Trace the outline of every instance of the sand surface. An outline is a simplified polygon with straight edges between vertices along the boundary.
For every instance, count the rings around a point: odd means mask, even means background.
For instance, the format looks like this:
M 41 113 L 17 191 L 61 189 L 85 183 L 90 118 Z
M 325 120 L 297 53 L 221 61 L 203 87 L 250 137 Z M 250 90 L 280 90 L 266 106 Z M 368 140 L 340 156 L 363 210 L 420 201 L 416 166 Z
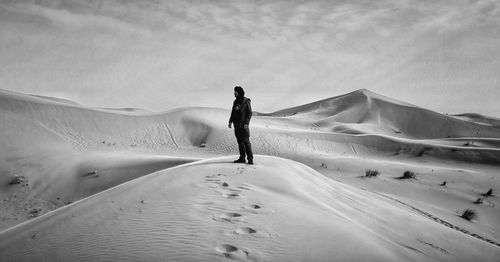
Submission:
M 7 261 L 375 261 L 495 261 L 500 255 L 499 211 L 497 194 L 500 190 L 500 127 L 496 118 L 474 114 L 447 116 L 364 90 L 268 114 L 256 113 L 251 124 L 251 139 L 256 155 L 256 165 L 233 164 L 237 151 L 233 130 L 227 128 L 228 110 L 212 108 L 181 108 L 161 113 L 153 113 L 137 109 L 104 109 L 90 108 L 62 99 L 34 96 L 0 90 L 0 261 Z M 468 207 L 478 215 L 470 221 L 459 216 Z M 364 175 L 367 169 L 379 170 L 379 176 L 369 178 Z M 415 179 L 399 179 L 405 171 L 414 172 Z M 494 193 L 490 196 L 484 195 L 490 188 Z

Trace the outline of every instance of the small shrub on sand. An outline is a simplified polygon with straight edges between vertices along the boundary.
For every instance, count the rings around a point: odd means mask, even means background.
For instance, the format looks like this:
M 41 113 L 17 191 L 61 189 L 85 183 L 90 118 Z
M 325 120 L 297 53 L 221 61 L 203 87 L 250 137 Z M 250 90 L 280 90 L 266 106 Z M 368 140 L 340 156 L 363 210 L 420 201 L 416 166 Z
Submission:
M 467 209 L 462 212 L 461 217 L 469 221 L 470 221 L 476 218 L 477 216 L 477 214 L 475 210 L 469 209 Z
M 29 217 L 36 217 L 40 215 L 41 215 L 42 209 L 40 208 L 35 208 L 29 211 Z
M 24 176 L 14 175 L 11 179 L 9 183 L 9 185 L 21 184 L 25 182 L 26 178 Z
M 482 204 L 483 202 L 483 198 L 479 198 L 474 202 L 472 203 L 476 204 Z
M 484 196 L 488 197 L 493 195 L 491 187 L 487 192 L 482 194 Z
M 365 175 L 367 177 L 375 177 L 379 175 L 381 173 L 377 170 L 368 169 L 370 170 L 366 170 Z
M 92 170 L 94 171 L 91 171 L 83 175 L 86 176 L 99 177 L 98 171 L 96 170 Z
M 416 174 L 415 176 L 414 172 L 410 171 L 405 171 L 403 175 L 403 176 L 400 177 L 400 179 L 416 179 Z

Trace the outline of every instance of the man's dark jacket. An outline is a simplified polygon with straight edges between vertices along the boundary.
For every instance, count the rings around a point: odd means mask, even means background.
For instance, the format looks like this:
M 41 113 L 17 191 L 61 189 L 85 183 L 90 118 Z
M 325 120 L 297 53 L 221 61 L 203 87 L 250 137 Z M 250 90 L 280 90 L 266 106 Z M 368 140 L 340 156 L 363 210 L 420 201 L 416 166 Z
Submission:
M 230 123 L 234 123 L 235 126 L 241 127 L 244 125 L 248 125 L 252 116 L 251 101 L 249 98 L 243 97 L 242 99 L 238 99 L 238 98 L 234 100 L 231 115 L 229 121 Z

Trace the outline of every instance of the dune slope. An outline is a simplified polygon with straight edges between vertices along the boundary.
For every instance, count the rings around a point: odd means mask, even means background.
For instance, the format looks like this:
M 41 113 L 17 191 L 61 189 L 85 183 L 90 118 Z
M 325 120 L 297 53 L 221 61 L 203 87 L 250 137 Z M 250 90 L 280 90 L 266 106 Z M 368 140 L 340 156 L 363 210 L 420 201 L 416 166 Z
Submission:
M 373 193 L 330 180 L 306 166 L 292 161 L 271 157 L 258 157 L 259 166 L 234 165 L 227 158 L 201 161 L 158 172 L 110 189 L 0 233 L 1 261 L 90 261 L 118 260 L 123 261 L 215 261 L 231 259 L 243 261 L 368 261 L 476 261 L 480 258 L 491 261 L 500 254 L 498 247 L 441 225 L 404 206 Z

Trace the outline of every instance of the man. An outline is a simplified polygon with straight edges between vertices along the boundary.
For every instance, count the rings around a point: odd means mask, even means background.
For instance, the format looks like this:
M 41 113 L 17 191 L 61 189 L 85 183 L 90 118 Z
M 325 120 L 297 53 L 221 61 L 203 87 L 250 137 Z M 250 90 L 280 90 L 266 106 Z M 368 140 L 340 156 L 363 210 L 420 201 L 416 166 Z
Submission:
M 234 124 L 235 135 L 238 143 L 240 156 L 239 159 L 235 160 L 234 163 L 245 163 L 245 155 L 248 160 L 248 164 L 253 165 L 253 155 L 250 140 L 249 123 L 252 115 L 251 102 L 249 98 L 244 97 L 244 89 L 240 86 L 235 86 L 234 89 L 234 94 L 236 98 L 233 103 L 231 115 L 229 121 L 228 127 L 231 128 L 232 124 Z

